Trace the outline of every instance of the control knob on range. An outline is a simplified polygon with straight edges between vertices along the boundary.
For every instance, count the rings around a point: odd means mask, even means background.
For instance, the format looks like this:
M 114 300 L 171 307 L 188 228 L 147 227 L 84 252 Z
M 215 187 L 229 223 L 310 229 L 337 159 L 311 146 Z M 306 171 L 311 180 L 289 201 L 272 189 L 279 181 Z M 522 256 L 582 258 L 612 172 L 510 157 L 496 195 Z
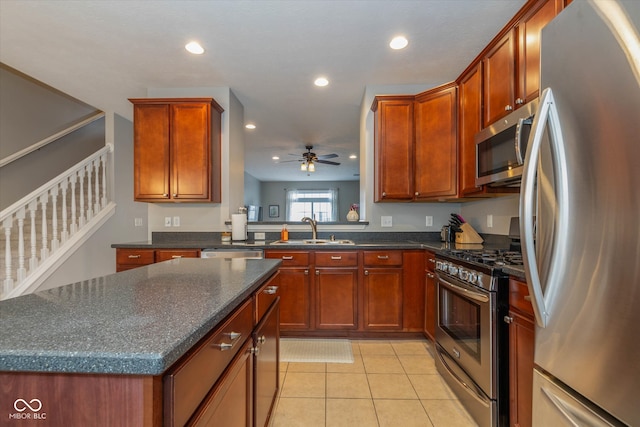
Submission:
M 466 281 L 468 280 L 469 275 L 469 271 L 466 270 L 462 268 L 459 268 L 459 271 L 458 276 L 461 280 Z
M 458 271 L 458 267 L 454 266 L 455 265 L 450 264 L 448 268 L 449 274 L 453 275 L 457 275 Z
M 468 280 L 471 284 L 475 284 L 477 282 L 478 276 L 475 272 L 471 272 L 469 275 Z

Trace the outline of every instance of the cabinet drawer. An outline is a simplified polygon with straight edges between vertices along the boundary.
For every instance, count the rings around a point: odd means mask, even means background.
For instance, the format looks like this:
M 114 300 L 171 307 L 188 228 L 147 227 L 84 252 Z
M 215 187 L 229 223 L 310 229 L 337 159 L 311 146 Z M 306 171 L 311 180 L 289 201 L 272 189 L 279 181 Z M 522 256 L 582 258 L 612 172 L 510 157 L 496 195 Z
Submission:
M 273 277 L 264 284 L 255 294 L 255 303 L 256 311 L 255 324 L 259 323 L 262 318 L 269 308 L 278 297 L 279 295 L 279 280 L 278 282 L 279 273 L 276 273 Z
M 160 262 L 177 258 L 198 258 L 200 255 L 199 250 L 194 249 L 192 250 L 156 250 L 155 259 L 156 262 Z
M 435 254 L 432 252 L 425 252 L 425 269 L 429 271 L 434 272 L 435 270 Z
M 117 264 L 122 264 L 142 266 L 154 263 L 154 249 L 117 249 L 116 252 Z
M 222 326 L 217 329 L 192 351 L 175 365 L 164 378 L 164 400 L 165 426 L 181 426 L 185 424 L 217 381 L 239 350 L 243 347 L 243 343 L 250 337 L 253 327 L 252 300 L 247 300 Z
M 402 266 L 403 259 L 401 251 L 364 251 L 364 266 Z
M 509 303 L 511 307 L 520 311 L 533 317 L 534 315 L 533 309 L 530 300 L 528 288 L 526 283 L 514 279 L 510 279 L 509 284 Z
M 291 251 L 269 251 L 265 252 L 265 258 L 273 258 L 282 260 L 281 267 L 298 266 L 305 266 L 305 267 L 310 265 L 310 256 L 309 252 Z
M 353 251 L 337 251 L 333 252 L 315 252 L 315 262 L 316 266 L 323 267 L 338 267 L 357 266 L 358 262 L 357 256 L 357 252 Z

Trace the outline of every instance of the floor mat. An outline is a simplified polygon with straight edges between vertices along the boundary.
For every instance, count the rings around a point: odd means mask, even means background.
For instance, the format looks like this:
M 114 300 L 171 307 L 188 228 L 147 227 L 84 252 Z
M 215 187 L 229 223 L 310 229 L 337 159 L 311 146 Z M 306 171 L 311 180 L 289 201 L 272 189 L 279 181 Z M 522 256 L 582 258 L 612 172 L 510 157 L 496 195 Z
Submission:
M 354 363 L 352 348 L 350 341 L 346 339 L 304 339 L 282 338 L 280 341 L 280 362 L 287 362 L 346 363 Z

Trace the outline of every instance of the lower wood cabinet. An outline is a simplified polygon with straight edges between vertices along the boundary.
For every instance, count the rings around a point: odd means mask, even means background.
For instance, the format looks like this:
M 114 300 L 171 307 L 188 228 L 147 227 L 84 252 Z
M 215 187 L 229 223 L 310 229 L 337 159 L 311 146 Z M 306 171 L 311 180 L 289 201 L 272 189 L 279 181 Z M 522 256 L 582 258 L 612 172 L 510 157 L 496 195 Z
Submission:
M 281 259 L 282 263 L 275 284 L 279 287 L 280 305 L 280 326 L 282 330 L 302 331 L 311 329 L 311 276 L 310 271 L 311 267 L 311 254 L 307 251 L 291 251 L 267 250 L 264 254 L 265 258 Z
M 403 326 L 403 286 L 402 251 L 365 251 L 363 255 L 364 261 L 364 277 L 363 288 L 364 294 L 363 311 L 364 328 L 375 330 L 401 330 Z
M 352 330 L 357 328 L 358 280 L 358 267 L 357 252 L 315 252 L 315 328 L 337 330 L 345 329 Z
M 279 304 L 279 300 L 276 300 L 257 326 L 253 335 L 253 352 L 254 356 L 253 367 L 253 399 L 254 403 L 253 410 L 254 427 L 263 427 L 268 425 L 276 400 L 279 387 Z
M 509 283 L 510 289 L 509 298 L 510 308 L 507 320 L 509 324 L 509 363 L 510 373 L 509 377 L 510 385 L 510 425 L 518 427 L 532 427 L 532 402 L 535 332 L 535 323 L 533 310 L 528 297 L 528 289 L 526 283 L 517 280 L 511 279 Z
M 425 252 L 425 262 L 425 313 L 424 332 L 426 336 L 435 342 L 435 335 L 437 312 L 437 295 L 435 269 L 435 254 L 432 252 Z

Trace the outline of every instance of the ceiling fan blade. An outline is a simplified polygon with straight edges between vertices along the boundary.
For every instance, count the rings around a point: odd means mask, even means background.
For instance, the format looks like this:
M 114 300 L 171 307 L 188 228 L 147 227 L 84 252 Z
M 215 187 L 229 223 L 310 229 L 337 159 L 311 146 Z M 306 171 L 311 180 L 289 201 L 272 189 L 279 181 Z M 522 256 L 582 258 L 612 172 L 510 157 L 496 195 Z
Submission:
M 326 159 L 338 157 L 338 154 L 332 153 L 330 154 L 328 154 L 317 156 L 318 159 Z
M 315 163 L 327 164 L 332 165 L 340 165 L 340 163 L 331 161 L 323 160 L 316 160 Z

